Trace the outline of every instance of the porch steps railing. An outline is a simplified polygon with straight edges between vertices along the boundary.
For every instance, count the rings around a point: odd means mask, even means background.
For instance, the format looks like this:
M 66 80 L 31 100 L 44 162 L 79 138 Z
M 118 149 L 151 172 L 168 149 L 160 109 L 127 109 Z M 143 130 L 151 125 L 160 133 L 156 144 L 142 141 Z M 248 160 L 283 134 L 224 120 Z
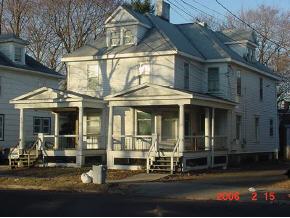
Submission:
M 16 145 L 12 147 L 10 151 L 8 156 L 9 160 L 9 165 L 11 169 L 16 168 L 27 167 L 31 167 L 35 165 L 39 160 L 42 155 L 40 150 L 38 148 L 40 139 L 38 137 L 33 143 L 31 147 L 23 149 L 22 152 L 19 148 L 19 144 Z
M 178 153 L 179 141 L 178 139 L 174 146 L 170 145 L 166 145 L 162 144 L 158 145 L 157 140 L 152 145 L 149 150 L 147 158 L 147 173 L 157 173 L 155 172 L 161 173 L 159 172 L 169 173 L 173 174 L 179 170 L 181 170 L 180 163 L 180 158 L 178 157 Z

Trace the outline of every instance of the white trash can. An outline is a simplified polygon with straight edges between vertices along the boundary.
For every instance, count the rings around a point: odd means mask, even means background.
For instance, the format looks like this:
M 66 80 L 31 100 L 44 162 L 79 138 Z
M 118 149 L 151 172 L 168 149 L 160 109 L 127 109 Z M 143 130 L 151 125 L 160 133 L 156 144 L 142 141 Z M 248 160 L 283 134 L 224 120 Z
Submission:
M 93 165 L 93 183 L 96 184 L 105 184 L 106 179 L 106 175 L 107 171 L 106 166 L 102 165 Z

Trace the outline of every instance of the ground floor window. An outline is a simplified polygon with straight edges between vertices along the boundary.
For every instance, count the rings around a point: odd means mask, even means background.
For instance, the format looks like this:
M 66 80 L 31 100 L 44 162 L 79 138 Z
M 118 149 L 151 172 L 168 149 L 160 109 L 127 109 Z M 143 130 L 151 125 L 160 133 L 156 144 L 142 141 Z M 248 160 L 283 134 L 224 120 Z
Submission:
M 143 112 L 137 112 L 137 135 L 151 135 L 152 133 L 152 118 L 151 114 Z
M 240 140 L 241 138 L 241 120 L 242 120 L 240 115 L 237 115 L 236 118 L 236 140 Z
M 255 125 L 254 123 L 255 127 L 255 141 L 258 142 L 259 142 L 260 138 L 260 121 L 259 117 L 255 117 L 255 121 L 254 119 Z
M 40 133 L 49 134 L 51 133 L 51 118 L 49 117 L 34 117 L 33 120 L 33 133 L 36 134 Z
M 272 136 L 274 135 L 274 128 L 273 125 L 274 127 L 273 123 L 273 119 L 270 119 L 269 126 L 269 135 Z
M 3 141 L 4 139 L 4 115 L 2 114 L 0 114 L 0 141 Z

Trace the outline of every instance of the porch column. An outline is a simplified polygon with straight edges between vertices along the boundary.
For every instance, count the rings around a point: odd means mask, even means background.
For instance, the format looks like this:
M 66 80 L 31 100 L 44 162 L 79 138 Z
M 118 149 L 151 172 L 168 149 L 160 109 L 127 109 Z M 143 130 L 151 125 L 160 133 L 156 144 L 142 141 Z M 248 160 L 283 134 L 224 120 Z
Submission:
M 24 149 L 25 143 L 24 128 L 24 109 L 20 109 L 20 116 L 19 131 L 19 149 L 22 150 Z
M 77 165 L 81 167 L 82 166 L 84 165 L 83 148 L 83 108 L 81 105 L 78 109 L 79 113 L 78 114 L 78 126 L 79 130 L 78 135 L 78 147 L 76 161 L 77 161 Z
M 205 122 L 204 127 L 205 129 L 204 128 L 205 142 L 205 150 L 210 150 L 210 113 L 209 108 L 205 108 L 205 119 L 204 123 Z
M 110 151 L 113 149 L 113 142 L 112 144 L 113 140 L 112 138 L 113 130 L 113 106 L 110 105 L 109 108 L 109 115 L 108 130 L 108 141 L 107 150 Z
M 54 141 L 54 146 L 55 150 L 58 150 L 59 148 L 59 113 L 55 113 L 54 116 L 55 114 L 55 123 L 54 136 L 55 134 Z
M 211 164 L 213 168 L 214 165 L 214 152 L 215 140 L 214 136 L 215 138 L 215 108 L 212 108 L 212 113 L 211 128 L 211 153 L 212 158 L 211 159 Z
M 179 105 L 179 151 L 182 152 L 184 151 L 184 104 L 180 104 L 182 105 Z

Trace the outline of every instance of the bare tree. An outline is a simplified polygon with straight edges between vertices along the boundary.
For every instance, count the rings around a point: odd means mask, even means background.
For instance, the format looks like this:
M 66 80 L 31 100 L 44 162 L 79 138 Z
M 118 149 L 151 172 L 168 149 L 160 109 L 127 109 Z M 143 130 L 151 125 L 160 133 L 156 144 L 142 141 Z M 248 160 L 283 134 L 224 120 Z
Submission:
M 25 25 L 29 19 L 28 12 L 32 9 L 32 5 L 33 5 L 31 0 L 7 0 L 9 1 L 5 1 L 5 5 L 2 1 L 3 6 L 4 26 L 5 27 L 7 32 L 11 32 L 17 36 L 20 36 L 22 32 L 25 27 Z

